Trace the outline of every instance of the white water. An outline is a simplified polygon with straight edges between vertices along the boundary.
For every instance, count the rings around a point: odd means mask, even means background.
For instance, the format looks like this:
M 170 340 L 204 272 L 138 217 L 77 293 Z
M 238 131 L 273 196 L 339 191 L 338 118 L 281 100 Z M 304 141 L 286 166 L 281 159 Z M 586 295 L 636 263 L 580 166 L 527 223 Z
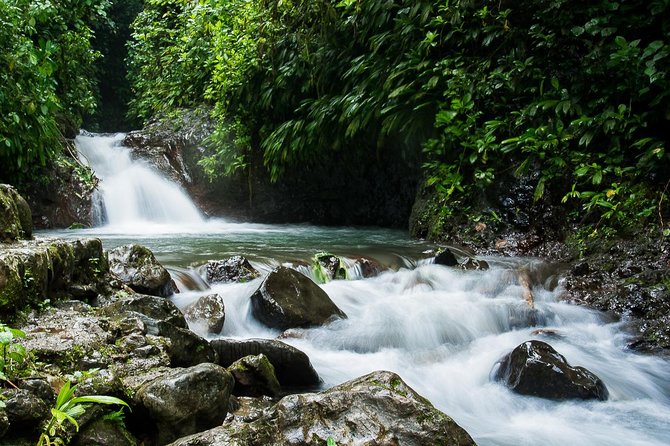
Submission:
M 528 308 L 522 297 L 523 290 L 511 278 L 510 263 L 494 262 L 492 270 L 466 272 L 425 263 L 413 269 L 386 272 L 376 278 L 330 282 L 322 287 L 349 317 L 325 327 L 290 331 L 285 341 L 306 352 L 323 380 L 325 388 L 376 370 L 384 369 L 396 372 L 416 390 L 465 428 L 480 445 L 670 445 L 670 363 L 664 359 L 632 353 L 626 349 L 627 336 L 622 323 L 608 322 L 602 314 L 559 301 L 560 287 L 552 292 L 538 285 L 534 290 L 540 326 L 557 332 L 557 336 L 532 334 L 538 327 L 527 324 Z M 497 360 L 516 346 L 530 339 L 538 339 L 549 343 L 573 364 L 585 367 L 601 377 L 610 392 L 609 401 L 559 402 L 517 395 L 490 379 L 491 370 Z M 215 285 L 205 293 L 218 292 L 226 302 L 226 321 L 221 336 L 238 338 L 257 337 L 273 338 L 281 334 L 256 322 L 250 314 L 249 297 L 259 285 L 261 278 L 246 284 Z M 177 305 L 183 307 L 204 293 L 192 292 L 173 296 Z
M 151 248 L 165 265 L 184 268 L 235 254 L 247 255 L 258 269 L 266 273 L 273 266 L 292 259 L 303 260 L 324 249 L 343 256 L 371 255 L 392 268 L 375 278 L 343 281 L 333 281 L 322 287 L 349 318 L 318 328 L 292 331 L 285 341 L 308 353 L 326 388 L 375 370 L 391 370 L 467 430 L 480 445 L 670 445 L 670 362 L 658 357 L 639 355 L 625 349 L 628 340 L 623 323 L 612 323 L 600 313 L 560 301 L 561 288 L 550 291 L 538 285 L 534 289 L 539 326 L 556 331 L 558 336 L 548 337 L 531 333 L 538 327 L 527 324 L 529 312 L 512 272 L 527 260 L 487 259 L 492 266 L 490 271 L 462 271 L 417 261 L 425 245 L 402 240 L 392 232 L 291 226 L 233 224 L 220 221 L 204 223 L 196 209 L 177 187 L 156 179 L 154 170 L 130 162 L 128 150 L 118 146 L 121 137 L 78 137 L 78 146 L 102 179 L 101 192 L 111 227 L 68 233 L 64 236 L 100 235 L 106 248 L 135 241 Z M 572 365 L 583 366 L 600 376 L 611 394 L 607 402 L 557 402 L 517 395 L 489 379 L 491 370 L 498 359 L 525 340 L 543 339 L 565 356 Z M 255 321 L 250 314 L 249 297 L 261 282 L 261 278 L 245 284 L 214 285 L 211 290 L 184 292 L 172 297 L 181 308 L 206 293 L 218 292 L 226 302 L 226 320 L 221 337 L 276 337 L 281 334 Z M 178 196 L 156 204 L 176 190 Z M 175 274 L 189 274 L 189 269 L 179 269 Z
M 147 223 L 158 224 L 199 224 L 203 222 L 202 215 L 182 189 L 144 162 L 132 160 L 130 150 L 121 145 L 124 135 L 118 134 L 110 136 L 91 136 L 79 135 L 75 140 L 82 162 L 89 164 L 100 181 L 98 189 L 100 207 L 97 219 L 99 223 L 105 223 L 113 227 L 126 227 L 130 230 L 138 228 Z

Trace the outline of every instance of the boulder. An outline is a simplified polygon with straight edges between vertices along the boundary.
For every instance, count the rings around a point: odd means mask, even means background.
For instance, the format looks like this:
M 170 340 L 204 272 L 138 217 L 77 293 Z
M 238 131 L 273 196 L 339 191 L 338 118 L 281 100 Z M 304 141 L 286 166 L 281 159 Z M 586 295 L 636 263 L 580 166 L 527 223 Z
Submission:
M 156 443 L 165 444 L 178 438 L 220 425 L 226 417 L 229 401 L 234 382 L 232 375 L 223 368 L 217 365 L 207 363 L 184 369 L 174 369 L 159 377 L 140 388 L 135 397 L 136 401 L 148 415 L 155 425 Z
M 183 314 L 175 304 L 169 300 L 159 297 L 140 294 L 135 294 L 130 296 L 120 299 L 104 307 L 104 313 L 112 316 L 121 314 L 125 312 L 134 312 L 142 314 L 155 321 L 162 321 L 170 324 L 176 327 L 185 328 L 189 327 Z M 150 333 L 154 335 L 159 333 Z
M 262 323 L 270 327 L 284 330 L 289 328 L 314 326 L 323 324 L 334 318 L 345 318 L 346 316 L 332 301 L 326 293 L 317 285 L 304 275 L 294 270 L 284 267 L 279 267 L 270 273 L 251 297 L 251 307 L 253 316 Z
M 186 320 L 193 325 L 204 325 L 208 334 L 217 334 L 222 331 L 225 320 L 225 308 L 223 298 L 217 294 L 211 294 L 200 297 L 195 303 L 188 306 L 183 310 Z
M 235 385 L 233 393 L 239 396 L 248 396 L 257 397 L 265 395 L 273 397 L 278 395 L 280 391 L 280 385 L 275 374 L 274 367 L 265 355 L 261 354 L 256 356 L 247 356 L 234 362 L 228 369 L 235 379 Z
M 39 304 L 47 297 L 54 302 L 61 299 L 75 297 L 79 299 L 91 298 L 105 292 L 109 268 L 99 239 L 59 240 L 42 239 L 38 241 L 23 241 L 7 245 L 0 251 L 0 316 L 11 317 L 15 311 Z
M 475 445 L 469 434 L 446 415 L 433 407 L 429 402 L 404 383 L 398 375 L 390 372 L 378 371 L 342 384 L 318 394 L 301 394 L 284 397 L 270 410 L 265 411 L 257 420 L 247 423 L 234 420 L 214 429 L 177 440 L 172 446 L 199 446 L 259 444 L 277 446 L 300 445 L 325 445 L 330 437 L 339 445 Z
M 516 393 L 555 400 L 578 399 L 589 399 L 606 400 L 608 396 L 608 391 L 601 379 L 583 367 L 572 367 L 563 356 L 557 352 L 548 344 L 541 341 L 534 340 L 525 342 L 517 347 L 510 353 L 501 358 L 492 371 L 492 375 L 495 380 L 501 381 Z
M 207 362 L 216 362 L 216 353 L 207 340 L 188 329 L 184 316 L 174 303 L 169 300 L 154 296 L 136 294 L 116 301 L 108 305 L 103 309 L 104 313 L 110 316 L 123 316 L 127 322 L 131 322 L 130 328 L 132 333 L 133 328 L 138 322 L 132 323 L 133 320 L 139 320 L 139 325 L 142 333 L 169 339 L 165 349 L 170 358 L 170 365 L 177 367 L 185 367 Z M 124 341 L 134 342 L 131 338 Z
M 109 258 L 110 269 L 119 279 L 122 282 L 134 290 L 140 293 L 158 296 L 167 297 L 178 292 L 177 286 L 166 269 L 157 261 L 154 255 L 148 248 L 135 244 L 116 247 L 108 252 Z
M 459 265 L 459 263 L 456 257 L 451 250 L 447 248 L 435 256 L 433 263 L 441 265 L 453 267 Z
M 32 218 L 30 208 L 26 201 L 12 186 L 5 184 L 0 184 L 0 242 L 10 242 L 24 238 L 30 238 L 32 235 Z
M 306 354 L 292 346 L 278 340 L 258 339 L 232 340 L 226 339 L 211 340 L 212 347 L 218 352 L 219 364 L 227 368 L 241 358 L 251 355 L 258 355 L 262 354 L 267 357 L 274 368 L 277 379 L 282 387 L 306 387 L 315 386 L 320 383 L 320 379 Z
M 140 442 L 129 432 L 125 428 L 121 423 L 106 419 L 99 419 L 88 424 L 81 429 L 71 443 L 74 446 L 88 446 L 92 445 L 101 446 L 137 446 Z
M 10 425 L 12 429 L 31 428 L 37 425 L 49 415 L 50 402 L 44 400 L 30 391 L 22 389 L 18 390 L 4 391 L 3 397 L 7 398 L 5 401 L 5 409 Z
M 224 260 L 210 260 L 204 267 L 205 276 L 208 283 L 219 283 L 246 282 L 250 281 L 260 276 L 260 274 L 249 262 L 245 257 L 239 256 L 233 256 Z

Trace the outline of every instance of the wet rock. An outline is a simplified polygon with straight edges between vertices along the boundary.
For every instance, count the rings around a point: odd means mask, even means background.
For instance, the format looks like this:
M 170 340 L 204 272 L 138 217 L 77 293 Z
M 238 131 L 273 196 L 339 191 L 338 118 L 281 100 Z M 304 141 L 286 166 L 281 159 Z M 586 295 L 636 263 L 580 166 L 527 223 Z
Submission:
M 109 355 L 101 356 L 100 351 L 110 352 L 116 349 L 113 345 L 115 338 L 108 330 L 108 321 L 104 318 L 100 318 L 93 315 L 83 315 L 77 312 L 61 310 L 52 308 L 34 319 L 30 319 L 22 329 L 26 334 L 26 338 L 22 342 L 26 349 L 30 351 L 35 360 L 54 365 L 69 373 L 79 370 L 87 370 L 91 359 L 96 357 L 97 367 L 111 361 Z
M 434 262 L 435 264 L 453 267 L 458 265 L 459 263 L 456 257 L 451 250 L 447 248 L 441 252 L 435 257 Z
M 16 310 L 23 309 L 27 306 L 40 304 L 46 297 L 55 302 L 62 299 L 92 297 L 106 292 L 108 273 L 108 265 L 99 239 L 60 240 L 42 239 L 37 241 L 22 241 L 7 245 L 0 251 L 0 315 L 11 317 Z
M 321 325 L 335 318 L 345 318 L 346 316 L 332 301 L 326 293 L 317 285 L 304 275 L 286 267 L 279 267 L 270 273 L 251 297 L 252 314 L 257 320 L 270 327 L 282 330 L 295 327 L 305 327 Z
M 220 365 L 228 367 L 241 358 L 251 355 L 265 355 L 273 366 L 278 380 L 282 387 L 306 387 L 318 385 L 320 380 L 307 355 L 294 347 L 278 340 L 258 339 L 234 340 L 220 339 L 211 341 L 212 347 L 217 351 Z
M 20 385 L 21 389 L 25 390 L 31 393 L 47 403 L 47 404 L 55 401 L 56 395 L 53 389 L 45 379 L 27 379 L 22 381 Z
M 11 242 L 19 239 L 31 237 L 33 227 L 31 213 L 29 206 L 25 200 L 12 186 L 5 184 L 0 184 L 0 242 Z
M 128 430 L 124 428 L 122 424 L 109 420 L 99 419 L 84 426 L 72 441 L 72 446 L 88 446 L 92 445 L 101 446 L 137 446 L 139 442 Z
M 186 320 L 192 325 L 204 325 L 207 333 L 212 334 L 217 334 L 221 332 L 223 328 L 225 320 L 225 308 L 223 298 L 217 294 L 210 294 L 199 298 L 198 301 L 188 306 L 183 310 Z
M 205 430 L 221 424 L 225 418 L 234 381 L 232 375 L 223 368 L 214 364 L 201 364 L 187 369 L 175 369 L 143 386 L 137 393 L 136 400 L 147 413 L 155 425 L 156 429 L 156 443 L 165 444 L 180 437 Z
M 274 367 L 265 355 L 261 354 L 256 356 L 247 356 L 234 362 L 228 369 L 235 379 L 235 386 L 233 392 L 235 395 L 256 397 L 264 395 L 275 397 L 280 393 L 280 385 L 275 374 Z
M 231 396 L 229 412 L 224 423 L 230 423 L 238 421 L 248 423 L 258 419 L 277 402 L 276 400 L 268 396 L 256 397 L 241 397 Z
M 174 303 L 167 299 L 154 296 L 140 294 L 136 294 L 118 300 L 104 307 L 105 314 L 112 316 L 123 314 L 125 312 L 134 312 L 142 314 L 155 321 L 162 321 L 180 328 L 188 328 L 186 320 L 183 314 Z
M 448 416 L 434 408 L 429 402 L 404 383 L 399 376 L 390 372 L 379 371 L 353 380 L 317 394 L 303 394 L 287 396 L 256 420 L 249 423 L 233 421 L 215 429 L 178 440 L 171 446 L 188 446 L 261 444 L 281 446 L 296 445 L 324 445 L 330 436 L 339 445 L 474 445 L 472 438 Z
M 374 259 L 366 258 L 359 258 L 355 260 L 355 265 L 360 271 L 363 278 L 367 278 L 374 277 L 378 275 L 382 272 L 383 268 L 381 264 Z
M 37 425 L 49 415 L 49 405 L 42 399 L 33 393 L 26 390 L 21 389 L 10 391 L 5 394 L 5 411 L 12 429 L 31 428 Z
M 170 358 L 172 367 L 184 367 L 191 366 L 203 363 L 214 363 L 218 362 L 216 352 L 207 340 L 187 329 L 179 328 L 167 323 L 159 322 L 159 329 L 160 335 L 169 339 L 170 343 L 167 347 L 167 352 Z
M 110 268 L 113 273 L 125 284 L 139 293 L 157 296 L 167 297 L 178 292 L 177 286 L 172 279 L 169 273 L 156 259 L 154 255 L 148 248 L 136 244 L 132 244 L 115 248 L 108 252 Z
M 606 400 L 608 396 L 608 391 L 602 380 L 585 368 L 571 366 L 564 357 L 557 352 L 549 345 L 543 342 L 534 340 L 525 342 L 517 347 L 497 363 L 492 373 L 494 379 L 503 382 L 513 391 L 520 394 L 556 400 L 577 399 L 589 399 Z
M 346 266 L 341 258 L 329 253 L 319 253 L 314 256 L 312 263 L 314 274 L 318 282 L 325 283 L 329 281 L 338 279 L 343 280 L 347 279 L 348 275 Z
M 204 267 L 205 276 L 208 283 L 219 283 L 246 282 L 250 281 L 260 276 L 260 274 L 249 262 L 245 257 L 239 256 L 233 256 L 224 260 L 210 260 Z

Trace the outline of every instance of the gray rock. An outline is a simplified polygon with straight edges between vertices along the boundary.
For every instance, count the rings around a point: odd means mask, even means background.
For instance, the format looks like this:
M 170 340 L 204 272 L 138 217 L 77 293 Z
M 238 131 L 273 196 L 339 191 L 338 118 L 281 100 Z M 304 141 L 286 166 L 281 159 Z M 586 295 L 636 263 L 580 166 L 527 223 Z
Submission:
M 201 364 L 187 369 L 175 369 L 143 386 L 136 395 L 136 399 L 147 412 L 150 418 L 155 423 L 157 444 L 164 444 L 183 436 L 209 429 L 222 423 L 226 416 L 230 396 L 234 383 L 232 375 L 223 368 L 214 364 Z
M 61 299 L 93 297 L 106 291 L 109 268 L 99 239 L 57 240 L 41 239 L 34 241 L 21 241 L 5 246 L 0 251 L 0 315 L 10 317 L 16 311 L 30 305 L 37 305 L 47 298 L 55 302 Z
M 556 400 L 577 399 L 591 399 L 606 400 L 608 396 L 608 391 L 601 379 L 583 367 L 571 367 L 565 358 L 553 349 L 550 345 L 540 341 L 533 340 L 525 342 L 517 347 L 510 353 L 502 358 L 495 366 L 492 374 L 494 379 L 502 382 L 515 392 L 521 394 Z
M 137 292 L 150 295 L 166 297 L 178 292 L 177 286 L 172 279 L 169 273 L 156 259 L 154 255 L 148 248 L 135 244 L 116 247 L 108 252 L 110 267 L 111 271 L 125 284 Z
M 284 330 L 289 328 L 321 325 L 335 318 L 345 318 L 346 316 L 332 301 L 322 289 L 307 277 L 297 271 L 284 267 L 279 267 L 270 273 L 251 297 L 252 313 L 254 317 L 267 326 Z
M 280 393 L 280 385 L 275 374 L 275 371 L 273 366 L 265 355 L 261 354 L 256 356 L 246 356 L 233 363 L 228 369 L 235 379 L 235 385 L 233 393 L 239 396 L 249 396 L 256 397 L 264 395 L 275 397 Z
M 4 394 L 9 397 L 5 402 L 5 409 L 11 428 L 15 429 L 32 427 L 37 425 L 49 415 L 49 405 L 45 401 L 29 391 L 23 389 L 10 391 L 9 394 Z
M 211 340 L 212 347 L 217 351 L 220 365 L 228 367 L 238 360 L 246 356 L 264 354 L 274 367 L 277 378 L 282 387 L 309 387 L 318 385 L 320 380 L 307 355 L 296 348 L 278 340 L 258 339 L 234 340 L 228 339 Z
M 284 398 L 270 410 L 266 411 L 256 420 L 248 423 L 235 420 L 217 428 L 177 440 L 172 446 L 258 445 L 277 446 L 302 445 L 325 445 L 330 436 L 339 445 L 475 445 L 470 435 L 445 414 L 434 408 L 431 404 L 403 382 L 398 375 L 388 372 L 378 371 L 345 383 L 320 393 L 291 395 Z
M 158 324 L 160 335 L 169 339 L 170 343 L 167 347 L 167 352 L 170 358 L 170 362 L 173 367 L 186 367 L 204 363 L 216 363 L 218 358 L 216 352 L 207 340 L 187 329 L 180 328 L 164 322 L 159 322 Z
M 162 321 L 170 324 L 176 327 L 187 328 L 188 326 L 183 314 L 174 303 L 167 299 L 154 296 L 140 294 L 136 294 L 116 301 L 106 306 L 103 311 L 110 316 L 118 315 L 124 312 L 134 312 L 142 314 L 156 321 Z
M 139 444 L 138 440 L 119 423 L 109 420 L 100 419 L 88 424 L 81 429 L 72 442 L 72 446 L 88 446 L 92 445 L 99 446 L 136 446 Z
M 213 334 L 217 334 L 222 331 L 225 320 L 225 307 L 223 299 L 219 294 L 210 294 L 199 298 L 196 302 L 188 306 L 183 310 L 186 320 L 191 324 L 198 325 L 203 323 L 206 328 L 207 333 Z
M 242 282 L 247 282 L 260 276 L 260 274 L 248 261 L 245 257 L 239 256 L 233 256 L 224 260 L 211 260 L 204 266 L 206 279 L 208 283 L 219 283 Z

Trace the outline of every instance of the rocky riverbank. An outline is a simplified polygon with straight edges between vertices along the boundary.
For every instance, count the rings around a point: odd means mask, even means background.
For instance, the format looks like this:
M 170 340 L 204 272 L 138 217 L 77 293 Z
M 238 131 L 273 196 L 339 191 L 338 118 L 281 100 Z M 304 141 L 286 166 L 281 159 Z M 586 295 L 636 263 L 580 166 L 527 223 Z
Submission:
M 470 436 L 450 418 L 433 407 L 393 373 L 379 371 L 318 393 L 303 393 L 319 388 L 320 379 L 304 353 L 278 340 L 217 340 L 210 342 L 189 330 L 184 314 L 166 297 L 176 290 L 170 276 L 146 248 L 131 246 L 105 253 L 98 239 L 73 240 L 32 239 L 26 204 L 11 187 L 3 186 L 2 195 L 6 219 L 0 251 L 1 339 L 5 347 L 0 378 L 0 445 L 35 445 L 41 434 L 70 445 L 120 445 L 327 444 L 442 444 L 459 445 L 474 444 Z M 294 271 L 281 267 L 267 277 L 257 292 L 257 313 L 261 320 L 273 321 L 273 315 L 292 307 L 293 313 L 281 321 L 286 328 L 318 324 L 345 316 L 317 285 Z M 113 404 L 86 404 L 59 418 L 53 414 L 67 413 L 69 401 L 94 401 L 89 395 L 120 398 L 132 409 L 121 416 Z M 298 289 L 314 305 L 295 309 L 295 299 L 286 289 Z M 214 306 L 195 314 L 224 319 L 224 308 Z M 76 386 L 73 395 L 66 396 L 70 383 Z
M 205 339 L 189 329 L 189 324 L 205 325 L 203 332 L 218 333 L 225 322 L 225 304 L 219 295 L 205 295 L 182 311 L 168 298 L 178 290 L 170 275 L 147 248 L 131 244 L 106 252 L 97 238 L 68 241 L 31 238 L 29 211 L 19 195 L 9 186 L 2 187 L 6 218 L 0 251 L 1 339 L 5 346 L 0 393 L 0 445 L 34 445 L 41 434 L 74 445 L 126 446 L 131 445 L 194 445 L 390 444 L 414 445 L 435 444 L 458 445 L 475 444 L 468 433 L 405 383 L 400 375 L 380 370 L 324 390 L 318 374 L 305 353 L 277 339 Z M 281 266 L 256 280 L 260 273 L 242 258 L 208 262 L 203 269 L 208 281 L 229 282 L 259 280 L 258 288 L 250 297 L 252 317 L 268 327 L 276 327 L 290 337 L 296 329 L 332 323 L 348 317 L 317 284 L 295 270 Z M 491 378 L 520 394 L 556 400 L 583 399 L 607 400 L 608 389 L 598 376 L 583 368 L 570 365 L 567 359 L 543 341 L 526 341 L 492 366 Z M 487 269 L 486 262 L 468 257 L 464 250 L 446 250 L 433 261 L 450 268 Z M 533 314 L 532 287 L 556 286 L 539 271 L 532 271 L 510 278 L 526 290 L 529 322 Z M 336 275 L 339 258 L 323 254 L 316 257 L 319 267 Z M 76 409 L 69 418 L 54 415 L 66 411 L 71 400 Z M 112 396 L 126 402 L 131 410 L 122 413 Z M 75 386 L 72 394 L 66 393 L 71 384 Z

